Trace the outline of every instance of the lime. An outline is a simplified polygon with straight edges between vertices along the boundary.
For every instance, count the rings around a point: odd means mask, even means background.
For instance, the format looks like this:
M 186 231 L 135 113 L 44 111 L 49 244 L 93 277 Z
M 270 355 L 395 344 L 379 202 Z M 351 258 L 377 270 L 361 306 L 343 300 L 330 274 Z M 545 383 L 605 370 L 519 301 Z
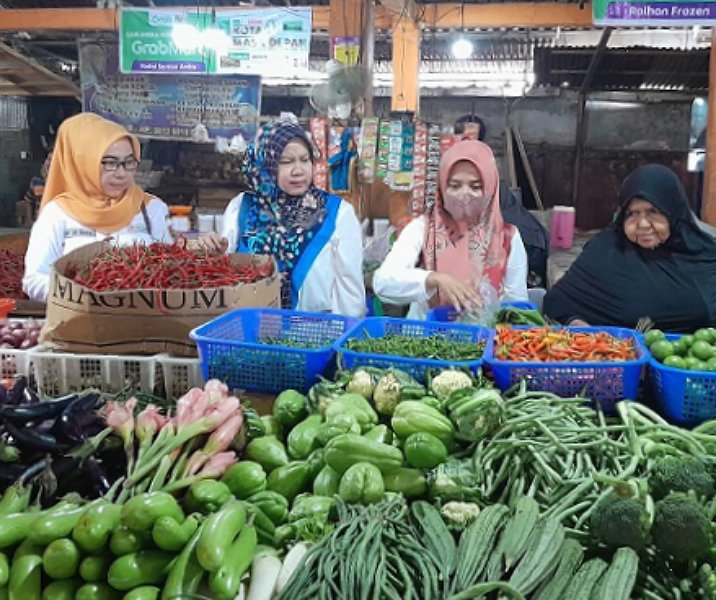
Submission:
M 686 360 L 680 356 L 675 355 L 671 355 L 666 357 L 663 362 L 664 365 L 675 368 L 680 369 L 685 369 L 687 368 L 686 364 Z
M 682 341 L 683 342 L 685 346 L 690 347 L 694 342 L 694 336 L 690 334 L 687 334 L 682 337 L 680 341 Z
M 650 346 L 657 341 L 665 339 L 665 335 L 662 330 L 657 329 L 653 329 L 648 331 L 644 335 L 644 340 L 647 346 L 651 347 Z
M 697 340 L 691 347 L 689 352 L 695 357 L 700 360 L 706 361 L 714 356 L 714 350 L 708 342 L 701 340 Z
M 716 344 L 716 328 L 712 327 L 710 327 L 706 329 L 709 333 L 709 343 L 714 344 Z
M 716 372 L 716 357 L 712 357 L 707 361 L 706 365 L 706 369 L 707 371 Z
M 706 363 L 697 359 L 693 359 L 691 363 L 687 357 L 687 369 L 695 371 L 706 371 Z
M 707 328 L 703 328 L 698 330 L 694 334 L 694 339 L 697 341 L 701 340 L 703 341 L 710 342 L 711 334 Z
M 668 341 L 664 340 L 660 340 L 655 342 L 654 342 L 650 348 L 650 351 L 656 360 L 662 361 L 668 356 L 674 355 L 674 344 Z
M 687 356 L 689 349 L 689 345 L 685 343 L 684 339 L 681 339 L 674 343 L 674 353 L 682 357 Z

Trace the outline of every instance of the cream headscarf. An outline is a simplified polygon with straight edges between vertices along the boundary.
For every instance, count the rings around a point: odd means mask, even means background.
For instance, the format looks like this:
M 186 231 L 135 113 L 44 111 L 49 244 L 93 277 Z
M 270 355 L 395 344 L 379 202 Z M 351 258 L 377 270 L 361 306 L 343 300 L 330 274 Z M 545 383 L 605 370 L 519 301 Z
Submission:
M 60 126 L 40 208 L 52 201 L 57 202 L 72 217 L 85 226 L 104 233 L 113 233 L 129 225 L 149 197 L 138 185 L 132 183 L 121 198 L 111 201 L 102 190 L 100 179 L 101 159 L 110 145 L 123 138 L 129 139 L 136 159 L 140 159 L 140 146 L 138 140 L 121 126 L 92 113 L 83 113 L 65 120 Z

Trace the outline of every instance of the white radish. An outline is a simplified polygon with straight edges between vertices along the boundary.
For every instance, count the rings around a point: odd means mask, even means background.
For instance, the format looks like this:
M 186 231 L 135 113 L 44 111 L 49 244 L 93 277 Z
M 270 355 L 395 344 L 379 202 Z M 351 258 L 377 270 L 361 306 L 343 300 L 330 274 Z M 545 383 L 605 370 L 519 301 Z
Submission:
M 246 586 L 244 582 L 240 583 L 240 584 L 238 592 L 234 600 L 246 600 Z
M 294 545 L 284 558 L 283 565 L 278 576 L 276 587 L 276 593 L 281 592 L 286 586 L 294 571 L 298 568 L 309 548 L 308 544 L 303 543 L 299 543 Z
M 263 554 L 255 557 L 252 563 L 250 584 L 247 600 L 271 600 L 282 565 L 281 560 L 273 555 Z

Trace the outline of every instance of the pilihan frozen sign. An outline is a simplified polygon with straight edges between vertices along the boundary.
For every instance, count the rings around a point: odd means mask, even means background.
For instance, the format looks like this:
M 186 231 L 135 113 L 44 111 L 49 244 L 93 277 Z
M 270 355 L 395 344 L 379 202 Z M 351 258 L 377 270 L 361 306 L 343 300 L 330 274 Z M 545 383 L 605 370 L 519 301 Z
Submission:
M 264 9 L 217 9 L 213 11 L 188 8 L 157 9 L 151 8 L 122 8 L 120 18 L 120 72 L 127 74 L 137 73 L 170 74 L 265 74 L 278 71 L 297 72 L 307 70 L 312 26 L 312 9 L 308 7 L 276 7 Z M 178 28 L 190 37 L 187 44 L 187 39 L 176 36 Z M 196 44 L 191 44 L 191 35 L 187 30 L 194 33 Z M 214 44 L 219 38 L 223 39 L 221 44 Z
M 710 26 L 716 24 L 716 1 L 712 2 L 700 0 L 631 0 L 627 1 L 609 0 L 593 0 L 593 22 L 598 25 L 637 26 L 701 25 L 706 25 Z

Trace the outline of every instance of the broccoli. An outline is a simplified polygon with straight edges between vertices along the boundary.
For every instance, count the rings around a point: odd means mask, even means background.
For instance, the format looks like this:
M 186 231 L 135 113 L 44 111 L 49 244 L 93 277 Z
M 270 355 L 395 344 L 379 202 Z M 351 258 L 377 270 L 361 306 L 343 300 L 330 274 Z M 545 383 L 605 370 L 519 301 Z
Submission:
M 678 562 L 683 562 L 703 557 L 708 554 L 711 542 L 711 532 L 709 519 L 705 509 L 693 495 L 677 492 L 673 492 L 655 504 L 655 516 L 651 531 L 654 543 L 658 550 L 670 556 Z
M 695 457 L 689 456 L 664 456 L 656 459 L 648 481 L 651 494 L 655 499 L 659 500 L 671 492 L 686 492 L 693 491 L 699 497 L 711 498 L 714 494 L 714 481 L 711 475 L 706 469 L 702 461 Z
M 600 501 L 592 514 L 590 522 L 590 531 L 597 540 L 608 546 L 615 547 L 627 546 L 637 551 L 642 551 L 649 540 L 649 532 L 651 525 L 651 517 L 643 500 L 636 497 L 626 497 L 615 490 Z

